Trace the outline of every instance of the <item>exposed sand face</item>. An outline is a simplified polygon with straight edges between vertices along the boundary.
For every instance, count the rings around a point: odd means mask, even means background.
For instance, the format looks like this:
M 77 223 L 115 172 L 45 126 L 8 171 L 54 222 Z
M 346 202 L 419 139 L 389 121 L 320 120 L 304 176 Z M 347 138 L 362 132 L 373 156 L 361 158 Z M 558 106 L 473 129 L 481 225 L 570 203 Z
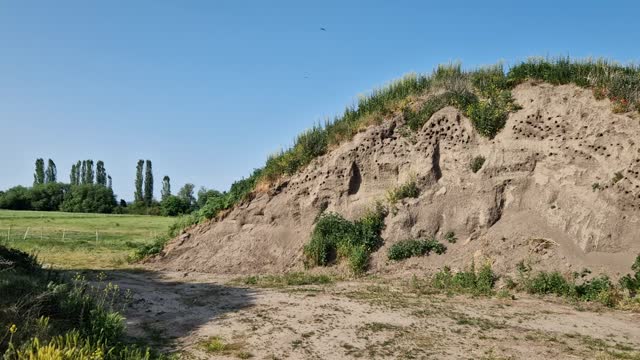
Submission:
M 640 148 L 637 144 L 640 124 L 636 114 L 612 114 L 608 100 L 596 101 L 590 91 L 573 86 L 523 84 L 512 92 L 522 109 L 511 115 L 504 130 L 493 140 L 479 137 L 467 119 L 454 108 L 445 108 L 434 115 L 419 132 L 409 137 L 402 136 L 403 117 L 390 119 L 359 134 L 353 139 L 314 161 L 301 172 L 234 209 L 224 219 L 200 225 L 173 241 L 151 265 L 159 269 L 199 271 L 222 274 L 275 273 L 302 268 L 302 248 L 309 238 L 316 217 L 323 208 L 353 219 L 359 216 L 376 201 L 385 199 L 387 191 L 415 177 L 421 190 L 418 199 L 405 199 L 396 204 L 397 210 L 386 218 L 385 246 L 372 256 L 371 272 L 385 274 L 419 273 L 446 265 L 463 268 L 473 261 L 491 261 L 498 273 L 512 272 L 517 261 L 528 260 L 538 269 L 579 270 L 587 267 L 595 273 L 602 272 L 615 276 L 626 273 L 640 249 Z M 447 231 L 454 231 L 459 241 L 449 245 L 446 255 L 414 258 L 398 263 L 386 261 L 387 247 L 404 238 L 435 235 L 441 238 Z M 487 160 L 479 172 L 473 173 L 468 166 L 474 156 L 484 156 Z
M 257 359 L 429 358 L 440 359 L 607 359 L 640 357 L 640 314 L 600 308 L 585 309 L 586 304 L 572 305 L 545 301 L 533 298 L 503 299 L 476 298 L 415 293 L 399 280 L 366 280 L 321 286 L 316 285 L 267 289 L 254 288 L 229 283 L 230 278 L 202 273 L 150 272 L 116 272 L 110 272 L 108 280 L 133 293 L 133 303 L 126 311 L 130 335 L 142 337 L 158 346 L 180 351 L 184 359 L 239 358 L 250 356 Z M 229 350 L 215 352 L 206 352 L 201 343 L 219 337 Z M 623 354 L 628 357 L 613 357 L 613 353 Z

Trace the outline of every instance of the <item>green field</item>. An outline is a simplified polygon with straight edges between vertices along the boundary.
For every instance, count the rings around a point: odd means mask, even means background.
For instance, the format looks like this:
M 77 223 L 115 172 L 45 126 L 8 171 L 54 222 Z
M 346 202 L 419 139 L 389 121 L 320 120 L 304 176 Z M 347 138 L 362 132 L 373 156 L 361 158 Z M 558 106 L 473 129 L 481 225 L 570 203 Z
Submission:
M 126 258 L 139 245 L 149 243 L 158 235 L 165 235 L 174 218 L 154 216 L 74 213 L 0 210 L 0 243 L 26 251 L 36 253 L 40 261 L 58 268 L 85 269 L 107 269 L 127 266 Z

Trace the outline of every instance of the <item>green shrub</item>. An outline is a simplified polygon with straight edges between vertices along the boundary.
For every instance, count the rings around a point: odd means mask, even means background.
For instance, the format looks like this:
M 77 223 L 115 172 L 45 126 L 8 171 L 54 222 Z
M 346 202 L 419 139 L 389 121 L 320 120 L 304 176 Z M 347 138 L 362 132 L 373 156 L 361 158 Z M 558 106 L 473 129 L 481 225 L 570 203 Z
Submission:
M 481 169 L 484 164 L 486 160 L 483 156 L 477 156 L 473 158 L 469 166 L 470 166 L 471 171 L 475 173 L 477 172 Z
M 394 189 L 388 191 L 387 196 L 389 203 L 394 204 L 398 201 L 405 198 L 418 198 L 420 191 L 414 178 L 406 183 Z
M 328 212 L 321 215 L 318 220 L 312 233 L 311 240 L 304 248 L 305 255 L 312 265 L 325 266 L 334 260 L 337 254 L 337 248 L 340 243 L 351 243 L 351 237 L 355 237 L 355 228 L 354 224 L 336 213 Z
M 628 274 L 622 277 L 619 281 L 620 286 L 630 292 L 631 297 L 635 297 L 637 293 L 640 289 L 640 255 L 638 255 L 635 260 L 632 266 L 632 270 L 634 271 L 634 274 Z
M 557 271 L 554 272 L 540 272 L 534 276 L 531 277 L 527 283 L 525 283 L 526 291 L 531 294 L 554 294 L 560 296 L 574 296 L 574 286 Z
M 573 278 L 566 277 L 556 271 L 550 272 L 542 271 L 535 274 L 531 274 L 531 267 L 520 263 L 518 269 L 520 280 L 518 287 L 531 294 L 537 294 L 544 295 L 551 294 L 572 299 L 579 301 L 597 301 L 602 303 L 607 306 L 613 307 L 619 302 L 620 298 L 619 291 L 606 275 L 601 275 L 591 279 L 583 280 L 579 283 L 575 281 L 580 278 L 584 278 L 591 272 L 587 270 L 580 274 L 576 273 Z
M 457 238 L 454 232 L 453 231 L 449 231 L 444 235 L 444 239 L 448 242 L 451 243 L 455 243 L 457 242 Z
M 490 264 L 485 264 L 477 273 L 473 262 L 470 269 L 453 274 L 449 267 L 445 267 L 433 276 L 431 283 L 436 288 L 448 291 L 457 292 L 467 292 L 479 295 L 489 295 L 493 294 L 493 287 L 496 281 L 496 277 L 492 269 Z
M 162 217 L 163 216 L 175 216 L 182 215 L 189 212 L 191 206 L 188 201 L 180 197 L 173 195 L 169 195 L 164 199 L 160 203 Z
M 466 114 L 472 121 L 473 125 L 478 133 L 491 139 L 503 128 L 506 123 L 508 114 L 508 110 L 502 107 L 497 103 L 493 101 L 488 101 L 482 100 L 468 106 L 466 110 Z
M 352 222 L 335 213 L 322 213 L 319 217 L 312 233 L 310 242 L 303 248 L 307 265 L 316 266 L 327 266 L 339 257 L 347 258 L 354 273 L 362 273 L 367 269 L 369 254 L 379 248 L 383 241 L 380 235 L 384 227 L 384 219 L 388 212 L 378 203 L 374 208 L 367 211 L 362 218 Z
M 388 255 L 388 259 L 397 261 L 416 256 L 422 256 L 427 255 L 432 251 L 438 254 L 442 254 L 446 252 L 446 246 L 445 246 L 433 238 L 429 239 L 415 239 L 403 240 L 396 243 L 389 248 Z
M 366 249 L 364 245 L 354 246 L 349 255 L 349 264 L 352 271 L 356 274 L 360 274 L 365 272 L 368 267 L 369 259 L 369 253 Z

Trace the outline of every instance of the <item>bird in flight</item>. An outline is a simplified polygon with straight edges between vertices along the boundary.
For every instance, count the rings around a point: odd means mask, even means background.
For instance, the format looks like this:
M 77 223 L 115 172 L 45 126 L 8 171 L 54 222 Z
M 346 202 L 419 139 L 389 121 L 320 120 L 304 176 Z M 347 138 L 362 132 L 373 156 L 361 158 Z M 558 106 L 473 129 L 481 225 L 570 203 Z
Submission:
M 327 31 L 326 28 L 322 27 L 319 29 L 322 31 Z

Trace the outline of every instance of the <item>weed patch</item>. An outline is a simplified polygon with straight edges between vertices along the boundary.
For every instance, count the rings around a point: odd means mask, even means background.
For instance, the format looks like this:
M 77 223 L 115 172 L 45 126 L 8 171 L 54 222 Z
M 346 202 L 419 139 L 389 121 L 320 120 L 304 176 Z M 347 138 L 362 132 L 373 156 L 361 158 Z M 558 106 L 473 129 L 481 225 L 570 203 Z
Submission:
M 493 295 L 493 287 L 497 278 L 489 264 L 484 265 L 477 272 L 473 262 L 470 268 L 466 270 L 453 273 L 449 267 L 445 267 L 440 271 L 434 275 L 431 281 L 432 286 L 438 289 L 453 292 L 458 292 L 469 293 L 477 295 Z
M 379 248 L 383 241 L 380 235 L 384 227 L 384 219 L 388 213 L 381 204 L 377 204 L 374 208 L 369 210 L 362 218 L 352 222 L 335 213 L 324 213 L 319 217 L 313 230 L 310 242 L 304 248 L 304 253 L 306 257 L 306 264 L 312 266 L 326 266 L 340 258 L 347 258 L 351 268 L 355 274 L 363 273 L 368 268 L 369 254 Z
M 387 198 L 388 202 L 392 205 L 396 203 L 400 200 L 406 198 L 418 198 L 420 191 L 418 187 L 415 179 L 413 179 L 408 182 L 394 189 L 390 190 L 387 194 Z
M 388 259 L 397 261 L 416 256 L 422 256 L 427 255 L 432 251 L 438 254 L 442 254 L 446 252 L 446 246 L 439 242 L 435 239 L 431 238 L 432 239 L 412 239 L 400 241 L 394 244 L 389 248 L 388 255 Z
M 469 166 L 473 173 L 475 173 L 479 171 L 481 169 L 484 164 L 486 160 L 483 156 L 477 156 L 473 158 Z

